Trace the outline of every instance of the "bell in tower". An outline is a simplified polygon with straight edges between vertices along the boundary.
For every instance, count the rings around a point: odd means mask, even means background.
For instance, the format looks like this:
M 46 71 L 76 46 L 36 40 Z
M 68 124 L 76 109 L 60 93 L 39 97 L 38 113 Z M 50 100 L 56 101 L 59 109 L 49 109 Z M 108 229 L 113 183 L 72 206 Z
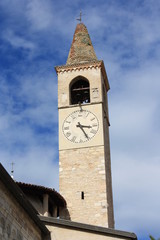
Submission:
M 77 78 L 79 79 L 74 79 L 72 84 L 71 82 L 70 93 L 70 99 L 72 106 L 73 104 L 77 104 L 82 103 L 80 104 L 89 103 L 90 101 L 90 96 L 89 81 L 87 79 L 81 78 Z

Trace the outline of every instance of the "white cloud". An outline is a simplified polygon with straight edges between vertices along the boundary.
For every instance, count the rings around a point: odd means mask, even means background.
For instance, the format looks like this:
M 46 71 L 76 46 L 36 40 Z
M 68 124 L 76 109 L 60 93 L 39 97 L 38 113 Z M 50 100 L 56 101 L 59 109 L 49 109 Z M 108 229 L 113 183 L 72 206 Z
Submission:
M 159 44 L 160 40 L 159 19 L 160 3 L 150 0 L 141 2 L 137 1 L 102 1 L 89 3 L 85 1 L 46 1 L 42 0 L 26 1 L 16 0 L 16 4 L 6 0 L 1 1 L 0 5 L 6 15 L 3 30 L 3 38 L 16 49 L 24 49 L 35 53 L 30 55 L 30 59 L 25 58 L 20 64 L 7 60 L 10 64 L 2 74 L 0 93 L 0 159 L 7 169 L 11 169 L 10 162 L 15 160 L 15 176 L 19 180 L 51 186 L 57 185 L 58 179 L 58 164 L 56 160 L 58 155 L 57 116 L 57 93 L 56 74 L 51 75 L 53 65 L 64 64 L 67 58 L 79 11 L 79 3 L 84 14 L 82 18 L 86 24 L 98 57 L 104 60 L 111 88 L 109 95 L 109 101 L 111 144 L 112 167 L 116 228 L 124 230 L 134 231 L 139 235 L 144 234 L 146 239 L 149 234 L 159 237 L 159 213 L 160 209 L 159 200 L 159 158 L 160 126 L 159 121 L 160 115 L 159 108 L 160 104 L 159 95 L 160 84 L 159 77 L 160 51 Z M 40 133 L 37 128 L 44 128 L 49 125 L 50 133 Z M 5 52 L 6 45 L 1 48 L 6 56 L 10 56 L 11 52 Z M 15 60 L 19 61 L 19 57 L 14 53 Z M 47 173 L 47 178 L 44 173 Z
M 159 222 L 160 218 L 157 214 L 157 210 L 159 207 L 159 200 L 160 194 L 155 187 L 156 182 L 160 181 L 160 160 L 155 158 L 148 155 L 148 160 L 147 158 L 145 162 L 143 159 L 139 158 L 134 159 L 130 154 L 126 155 L 123 153 L 117 152 L 116 156 L 116 162 L 112 161 L 113 165 L 113 169 L 115 170 L 115 174 L 113 174 L 114 185 L 115 205 L 115 215 L 118 222 L 118 227 L 123 229 L 127 228 L 130 232 L 134 228 L 142 232 L 148 231 L 148 235 L 152 232 L 153 226 L 150 222 L 154 223 Z M 145 221 L 146 218 L 149 221 Z M 155 234 L 158 234 L 157 230 Z
M 157 210 L 160 206 L 158 200 L 160 196 L 158 189 L 158 184 L 160 181 L 160 151 L 159 144 L 160 138 L 159 109 L 160 102 L 159 97 L 159 91 L 160 87 L 159 76 L 160 72 L 158 63 L 154 60 L 150 59 L 137 69 L 131 69 L 123 74 L 123 70 L 119 71 L 119 76 L 113 83 L 113 87 L 110 79 L 111 87 L 109 102 L 111 129 L 111 147 L 112 163 L 113 185 L 115 199 L 115 209 L 116 227 L 120 229 L 126 229 L 129 231 L 134 231 L 142 235 L 148 236 L 151 234 L 158 237 L 159 231 L 156 226 L 160 219 Z
M 58 118 L 57 113 L 57 84 L 53 77 L 50 76 L 51 73 L 47 71 L 43 72 L 42 68 L 38 73 L 32 69 L 35 73 L 31 75 L 30 71 L 24 74 L 14 74 L 14 84 L 9 85 L 5 76 L 1 76 L 1 85 L 2 87 L 0 93 L 1 98 L 0 125 L 0 160 L 8 170 L 10 173 L 11 167 L 11 162 L 15 162 L 15 179 L 19 181 L 23 181 L 58 188 L 58 150 L 57 122 Z M 54 124 L 56 124 L 56 130 L 54 125 Z
M 1 163 L 5 166 L 9 173 L 10 173 L 11 169 L 11 162 L 14 162 L 14 180 L 29 183 L 36 184 L 48 187 L 54 188 L 58 190 L 58 165 L 57 156 L 53 149 L 45 147 L 47 148 L 42 147 L 33 145 L 29 150 L 29 151 L 23 154 L 24 153 L 19 153 L 15 151 L 11 153 L 8 152 L 8 153 L 1 151 L 0 154 Z
M 50 25 L 53 24 L 54 24 L 55 18 L 54 20 L 53 11 L 53 5 L 50 0 L 42 0 L 40 1 L 36 0 L 32 0 L 28 2 L 27 7 L 26 15 L 31 25 L 31 29 L 32 28 L 37 31 L 38 30 L 42 30 L 47 29 L 52 26 Z
M 26 37 L 19 36 L 15 34 L 12 30 L 6 30 L 3 34 L 3 38 L 10 43 L 13 47 L 20 48 L 28 49 L 29 50 L 33 50 L 35 47 L 34 43 L 26 39 L 24 38 Z

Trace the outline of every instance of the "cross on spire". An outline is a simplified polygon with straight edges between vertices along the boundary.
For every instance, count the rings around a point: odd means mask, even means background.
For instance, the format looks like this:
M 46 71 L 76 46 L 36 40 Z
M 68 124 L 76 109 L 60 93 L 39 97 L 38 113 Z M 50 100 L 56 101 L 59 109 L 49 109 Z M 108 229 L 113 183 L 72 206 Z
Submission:
M 11 167 L 12 165 L 11 172 L 11 177 L 14 178 L 13 173 L 14 175 L 14 168 L 13 168 L 15 164 L 14 162 L 11 162 Z
M 82 15 L 85 15 L 81 13 L 83 12 L 81 11 L 80 10 L 80 14 L 79 18 L 75 19 L 81 22 L 82 20 Z

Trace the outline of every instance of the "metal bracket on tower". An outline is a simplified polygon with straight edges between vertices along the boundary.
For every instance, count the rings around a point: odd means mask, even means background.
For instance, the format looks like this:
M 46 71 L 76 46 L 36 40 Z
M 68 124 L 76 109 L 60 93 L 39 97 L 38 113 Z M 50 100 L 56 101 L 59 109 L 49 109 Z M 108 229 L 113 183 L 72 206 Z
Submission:
M 81 113 L 83 111 L 80 100 L 78 103 L 80 108 Z

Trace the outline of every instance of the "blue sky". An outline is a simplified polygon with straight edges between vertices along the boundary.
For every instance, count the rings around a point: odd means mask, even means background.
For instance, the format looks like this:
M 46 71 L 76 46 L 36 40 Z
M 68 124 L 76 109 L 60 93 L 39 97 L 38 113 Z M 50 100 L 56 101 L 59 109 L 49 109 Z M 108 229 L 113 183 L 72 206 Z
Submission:
M 58 189 L 58 123 L 57 100 L 57 77 L 53 66 L 66 64 L 66 62 L 80 10 L 84 13 L 83 21 L 87 27 L 97 56 L 99 60 L 104 60 L 111 88 L 109 95 L 110 132 L 114 206 L 116 229 L 135 232 L 140 240 L 149 239 L 149 233 L 156 238 L 160 237 L 160 193 L 159 189 L 160 177 L 160 99 L 159 95 L 160 87 L 160 0 L 101 0 L 97 1 L 41 0 L 0 0 L 0 134 L 0 160 L 7 170 L 11 172 L 11 162 L 15 162 L 15 171 L 14 175 L 16 180 L 48 186 Z

